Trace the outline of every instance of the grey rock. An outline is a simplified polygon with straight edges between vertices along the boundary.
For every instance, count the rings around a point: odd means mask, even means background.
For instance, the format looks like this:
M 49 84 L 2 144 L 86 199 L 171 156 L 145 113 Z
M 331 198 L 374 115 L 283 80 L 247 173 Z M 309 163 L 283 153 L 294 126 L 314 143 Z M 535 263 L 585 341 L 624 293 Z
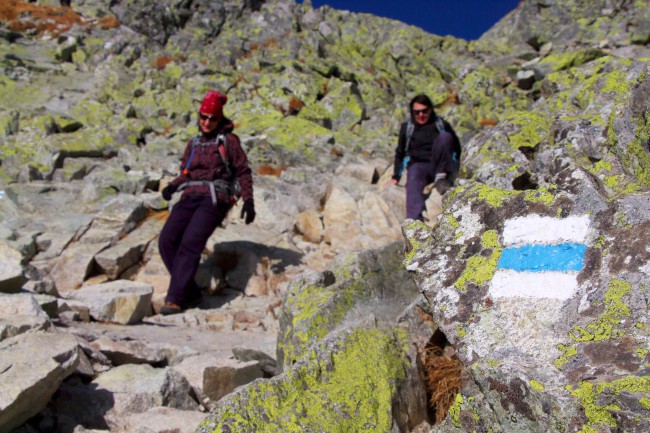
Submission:
M 69 299 L 83 302 L 88 306 L 91 317 L 96 320 L 125 324 L 137 323 L 147 316 L 151 314 L 151 298 L 153 291 L 150 285 L 124 280 L 117 280 L 108 283 L 91 286 L 85 286 L 69 295 Z
M 112 365 L 117 366 L 127 364 L 140 364 L 163 365 L 167 360 L 165 349 L 158 348 L 141 341 L 131 341 L 127 340 L 121 341 L 116 341 L 106 337 L 100 337 L 89 344 L 90 347 L 100 352 L 109 360 Z
M 91 274 L 94 264 L 95 255 L 111 245 L 109 241 L 95 243 L 89 243 L 79 242 L 69 245 L 62 254 L 52 261 L 51 268 L 49 275 L 56 287 L 57 292 L 62 296 L 66 296 L 80 288 L 87 277 Z
M 258 361 L 240 361 L 232 359 L 220 359 L 210 355 L 201 355 L 186 358 L 179 364 L 172 367 L 187 379 L 201 404 L 208 408 L 213 408 L 215 403 L 238 387 L 249 383 L 264 376 Z
M 26 280 L 23 274 L 22 261 L 22 256 L 19 251 L 18 251 L 5 241 L 0 241 L 0 292 L 7 293 L 14 293 L 20 290 Z
M 642 360 L 623 354 L 635 352 L 637 342 L 643 340 L 636 325 L 647 308 L 647 298 L 640 291 L 649 281 L 645 273 L 650 257 L 644 242 L 647 222 L 633 217 L 622 227 L 612 215 L 625 218 L 622 202 L 609 197 L 598 180 L 577 169 L 569 169 L 556 178 L 558 190 L 546 199 L 523 193 L 501 195 L 499 200 L 485 201 L 476 195 L 481 186 L 469 186 L 444 213 L 459 225 L 447 220 L 432 232 L 417 224 L 406 224 L 407 250 L 406 267 L 412 271 L 429 305 L 427 309 L 454 347 L 482 394 L 478 408 L 468 397 L 476 392 L 463 388 L 460 411 L 478 413 L 481 426 L 507 432 L 524 431 L 546 431 L 577 422 L 584 426 L 594 422 L 580 417 L 586 403 L 579 395 L 579 384 L 587 380 L 607 389 L 643 374 Z M 515 283 L 523 275 L 503 268 L 497 260 L 511 244 L 504 227 L 546 217 L 549 225 L 542 230 L 539 223 L 519 227 L 522 233 L 553 233 L 556 239 L 583 233 L 577 242 L 587 246 L 578 272 L 548 272 L 543 276 L 549 279 L 541 291 L 535 291 L 536 283 Z M 616 407 L 617 424 L 631 431 L 642 431 L 647 427 L 634 421 L 638 408 L 626 395 L 635 392 L 625 384 L 620 395 L 594 396 L 595 407 Z M 571 229 L 571 217 L 589 223 L 586 229 Z M 455 421 L 447 419 L 437 431 L 447 431 Z M 552 221 L 556 221 L 566 232 L 552 230 Z M 606 316 L 611 319 L 612 327 L 603 325 Z M 532 245 L 544 245 L 540 239 Z
M 266 375 L 273 376 L 279 373 L 276 360 L 270 355 L 258 349 L 254 349 L 243 347 L 233 347 L 233 354 L 237 360 L 242 362 L 253 361 L 258 361 L 261 369 Z
M 535 82 L 535 71 L 519 71 L 516 76 L 517 80 L 517 85 L 520 89 L 525 90 L 530 90 Z
M 356 320 L 362 320 L 370 311 L 389 322 L 416 296 L 416 287 L 396 255 L 401 249 L 401 243 L 394 243 L 381 249 L 342 254 L 331 263 L 329 272 L 321 274 L 308 273 L 301 277 L 293 280 L 284 297 L 280 317 L 280 325 L 277 356 L 278 368 L 285 369 L 304 356 L 317 341 L 329 332 L 344 325 L 352 328 Z
M 78 381 L 70 381 L 62 385 L 60 390 L 61 398 L 57 408 L 59 427 L 62 431 L 71 431 L 77 425 L 82 425 L 88 428 L 114 431 L 122 428 L 127 417 L 146 412 L 154 408 L 163 406 L 183 410 L 198 410 L 198 405 L 190 396 L 190 388 L 186 380 L 175 371 L 168 369 L 156 369 L 148 365 L 123 365 L 101 374 L 88 385 Z
M 4 390 L 0 397 L 0 430 L 9 431 L 23 423 L 43 409 L 64 379 L 74 372 L 79 361 L 79 348 L 76 339 L 71 335 L 63 333 L 50 333 L 38 332 L 10 338 L 0 342 L 0 374 Z
M 181 433 L 192 433 L 200 423 L 206 414 L 195 409 L 194 411 L 177 409 L 168 407 L 155 407 L 145 412 L 127 416 L 124 420 L 120 420 L 121 425 L 117 431 L 133 433 L 165 433 L 171 431 Z
M 12 295 L 0 294 L 0 341 L 30 331 L 42 331 L 50 329 L 52 325 L 47 313 L 42 308 L 35 296 L 21 293 Z
M 142 258 L 145 250 L 151 241 L 157 237 L 163 225 L 163 221 L 157 220 L 147 220 L 147 221 L 110 247 L 94 256 L 95 261 L 102 271 L 104 271 L 111 280 L 117 279 L 125 270 L 138 263 Z

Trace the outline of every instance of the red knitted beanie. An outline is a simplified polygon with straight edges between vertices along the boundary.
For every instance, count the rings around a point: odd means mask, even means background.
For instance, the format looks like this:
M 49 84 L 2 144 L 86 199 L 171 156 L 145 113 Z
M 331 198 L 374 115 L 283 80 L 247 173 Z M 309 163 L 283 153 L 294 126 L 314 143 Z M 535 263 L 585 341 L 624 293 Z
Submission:
M 226 103 L 228 99 L 226 95 L 213 90 L 209 90 L 206 94 L 203 99 L 200 109 L 200 112 L 204 114 L 213 116 L 222 117 L 223 115 L 223 107 Z

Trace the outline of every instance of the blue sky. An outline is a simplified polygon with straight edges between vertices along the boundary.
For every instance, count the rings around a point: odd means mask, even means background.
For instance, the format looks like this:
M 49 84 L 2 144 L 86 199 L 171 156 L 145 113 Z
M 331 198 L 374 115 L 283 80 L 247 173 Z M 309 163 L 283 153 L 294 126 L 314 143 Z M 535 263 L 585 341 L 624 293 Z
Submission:
M 450 35 L 469 40 L 473 40 L 478 38 L 493 25 L 518 5 L 520 0 L 365 0 L 312 0 L 312 6 L 316 8 L 326 4 L 336 9 L 368 13 L 375 15 L 398 20 L 420 27 L 431 33 L 442 36 Z

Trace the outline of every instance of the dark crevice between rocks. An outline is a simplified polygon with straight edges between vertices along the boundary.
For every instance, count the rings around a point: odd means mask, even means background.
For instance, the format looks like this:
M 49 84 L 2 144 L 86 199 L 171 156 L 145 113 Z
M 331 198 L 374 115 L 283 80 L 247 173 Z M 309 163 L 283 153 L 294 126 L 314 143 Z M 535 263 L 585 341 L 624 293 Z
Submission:
M 521 191 L 526 190 L 537 189 L 539 185 L 533 180 L 531 174 L 526 172 L 516 178 L 512 182 L 512 186 L 514 190 Z
M 455 349 L 449 343 L 444 333 L 438 329 L 434 333 L 425 347 L 420 354 L 424 371 L 424 378 L 427 394 L 429 417 L 436 425 L 441 423 L 446 417 L 457 396 L 461 389 L 461 379 L 463 367 L 455 353 Z

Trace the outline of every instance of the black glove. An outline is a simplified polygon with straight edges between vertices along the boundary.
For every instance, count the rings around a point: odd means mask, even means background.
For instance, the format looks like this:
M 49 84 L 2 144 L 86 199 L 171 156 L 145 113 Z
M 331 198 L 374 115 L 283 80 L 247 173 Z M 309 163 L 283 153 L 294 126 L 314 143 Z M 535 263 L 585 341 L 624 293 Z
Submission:
M 245 223 L 248 224 L 252 223 L 254 220 L 256 215 L 254 207 L 254 203 L 253 200 L 245 200 L 241 212 L 241 218 L 245 218 Z
M 170 201 L 172 197 L 172 195 L 176 192 L 178 188 L 176 185 L 168 184 L 162 191 L 162 196 L 166 201 Z

